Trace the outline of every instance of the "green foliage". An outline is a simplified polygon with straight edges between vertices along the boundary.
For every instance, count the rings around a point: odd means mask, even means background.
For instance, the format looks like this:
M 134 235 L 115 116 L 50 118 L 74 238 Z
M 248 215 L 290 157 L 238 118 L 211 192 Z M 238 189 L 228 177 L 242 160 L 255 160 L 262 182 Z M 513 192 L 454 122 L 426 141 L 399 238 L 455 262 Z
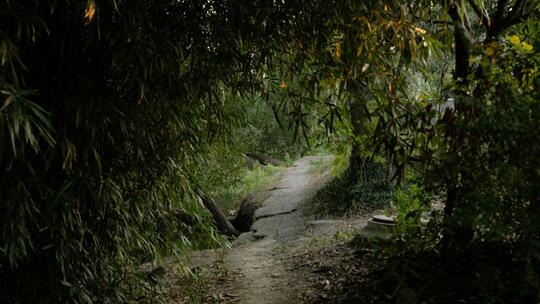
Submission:
M 347 169 L 348 165 L 348 156 L 349 155 L 340 153 L 340 154 L 335 155 L 335 158 L 332 164 L 332 176 L 337 176 L 341 174 Z
M 196 195 L 197 173 L 205 167 L 206 145 L 235 126 L 236 110 L 228 105 L 253 86 L 253 68 L 263 57 L 240 40 L 253 35 L 251 21 L 234 17 L 239 9 L 251 10 L 256 8 L 238 3 L 225 7 L 214 6 L 214 14 L 209 14 L 209 7 L 200 2 L 140 1 L 30 1 L 5 1 L 0 4 L 0 90 L 2 101 L 0 108 L 0 273 L 2 301 L 15 302 L 123 303 L 133 300 L 153 299 L 153 279 L 139 272 L 141 262 L 156 260 L 165 255 L 180 255 L 190 248 L 214 246 L 223 242 Z
M 321 157 L 320 159 L 310 161 L 310 165 L 308 169 L 308 173 L 312 175 L 319 176 L 324 174 L 328 172 L 328 171 L 332 171 L 335 163 L 335 157 L 334 159 Z M 324 157 L 324 154 L 320 155 Z
M 247 150 L 246 152 L 260 152 L 271 157 L 285 161 L 289 161 L 300 157 L 304 152 L 306 148 L 301 141 L 297 140 L 294 130 L 287 125 L 289 121 L 288 117 L 273 111 L 270 103 L 263 100 L 257 100 L 257 103 L 245 104 L 246 118 L 246 125 L 238 131 L 237 137 L 244 142 L 245 146 L 252 149 L 251 151 Z M 280 96 L 270 95 L 270 98 L 276 99 Z
M 368 274 L 362 273 L 362 281 L 357 287 L 364 296 L 372 294 L 382 295 L 381 303 L 420 303 L 424 302 L 443 303 L 454 303 L 458 301 L 469 303 L 533 303 L 538 300 L 538 284 L 540 277 L 537 270 L 540 265 L 537 261 L 531 261 L 522 254 L 524 249 L 514 244 L 501 245 L 500 243 L 474 244 L 458 258 L 451 261 L 444 261 L 432 247 L 432 238 L 427 237 L 437 230 L 432 230 L 412 243 L 410 238 L 405 240 L 397 238 L 390 241 L 373 240 L 369 241 L 363 239 L 355 241 L 355 247 L 365 253 L 361 258 L 369 262 L 371 269 Z
M 395 202 L 392 204 L 397 214 L 396 219 L 398 229 L 403 233 L 410 233 L 419 228 L 421 223 L 422 213 L 429 211 L 433 201 L 433 198 L 424 191 L 421 187 L 416 184 L 412 184 L 403 188 L 396 189 Z
M 422 195 L 409 194 L 405 206 L 412 222 L 402 219 L 414 231 L 406 238 L 410 245 L 390 246 L 395 250 L 389 255 L 396 257 L 389 272 L 399 278 L 388 286 L 401 286 L 401 299 L 412 299 L 431 287 L 420 285 L 408 288 L 407 279 L 421 281 L 415 273 L 427 273 L 436 265 L 458 269 L 473 269 L 482 283 L 472 285 L 481 290 L 477 295 L 472 288 L 445 299 L 434 296 L 439 302 L 472 301 L 497 303 L 501 299 L 513 299 L 517 302 L 536 302 L 539 297 L 525 277 L 537 283 L 538 263 L 532 252 L 537 252 L 539 238 L 537 220 L 540 215 L 538 205 L 538 141 L 539 43 L 538 10 L 533 1 L 445 1 L 438 3 L 404 3 L 389 1 L 380 4 L 371 3 L 352 7 L 349 11 L 334 19 L 334 35 L 326 41 L 329 54 L 314 59 L 339 91 L 337 102 L 341 104 L 349 98 L 376 127 L 371 131 L 367 122 L 358 123 L 360 133 L 353 129 L 354 140 L 386 157 L 401 178 L 406 170 L 415 170 L 421 178 L 416 182 L 429 193 L 439 194 L 445 206 L 442 223 L 436 222 L 423 230 L 414 227 L 421 209 Z M 516 272 L 516 287 L 498 275 L 491 282 L 488 272 L 481 269 Z M 336 200 L 343 202 L 346 182 L 342 181 L 340 185 L 332 184 Z M 499 264 L 513 253 L 521 258 L 506 269 Z M 505 249 L 500 255 L 490 258 L 485 254 L 497 246 Z M 469 265 L 461 259 L 474 255 L 477 265 Z M 454 68 L 454 78 L 450 79 L 448 70 Z M 456 276 L 465 280 L 473 278 Z
M 511 236 L 519 238 L 534 238 L 533 218 L 539 215 L 533 206 L 535 202 L 538 174 L 532 169 L 537 167 L 537 145 L 529 144 L 537 141 L 538 127 L 536 120 L 538 110 L 536 88 L 532 85 L 539 56 L 523 49 L 529 45 L 516 36 L 509 35 L 482 45 L 470 45 L 477 71 L 475 75 L 471 74 L 466 85 L 453 83 L 448 84 L 457 88 L 455 100 L 456 106 L 443 111 L 425 102 L 410 108 L 404 115 L 401 140 L 406 142 L 399 151 L 410 151 L 401 156 L 422 172 L 426 188 L 456 196 L 454 206 L 447 202 L 447 229 L 450 234 L 458 234 L 460 227 L 470 226 L 478 239 L 489 241 L 505 241 Z M 522 28 L 527 32 L 534 30 L 535 22 L 530 22 Z
M 270 165 L 264 166 L 255 163 L 252 169 L 247 169 L 243 171 L 243 175 L 236 182 L 218 187 L 214 187 L 213 195 L 218 203 L 224 210 L 226 212 L 230 214 L 234 212 L 239 206 L 241 200 L 251 193 L 267 189 L 263 187 L 268 187 L 272 182 L 276 180 L 283 168 Z
M 394 195 L 393 188 L 390 181 L 389 170 L 388 165 L 369 159 L 365 159 L 360 170 L 358 179 L 355 184 L 350 186 L 350 191 L 353 198 L 353 205 L 355 204 L 361 208 L 381 209 L 387 206 Z
M 235 125 L 223 139 L 215 140 L 203 147 L 199 153 L 203 156 L 193 177 L 198 185 L 207 190 L 225 212 L 232 215 L 241 201 L 247 194 L 258 191 L 265 187 L 275 179 L 281 168 L 272 165 L 262 166 L 257 162 L 247 158 L 246 154 L 255 151 L 274 158 L 287 160 L 300 154 L 301 144 L 293 141 L 292 134 L 286 130 L 281 129 L 268 105 L 256 99 L 248 99 L 232 98 L 225 107 L 230 106 L 228 116 L 235 120 Z
M 358 288 L 366 290 L 362 294 L 383 294 L 386 298 L 380 303 L 420 303 L 425 301 L 437 303 L 453 303 L 460 301 L 471 303 L 533 303 L 538 300 L 538 282 L 540 282 L 540 260 L 531 257 L 532 244 L 524 242 L 474 241 L 464 250 L 450 259 L 440 254 L 442 214 L 431 212 L 431 221 L 422 223 L 422 213 L 428 211 L 435 197 L 414 183 L 396 191 L 397 227 L 391 240 L 356 239 L 353 245 L 366 254 L 362 258 L 373 264 L 373 268 L 367 276 Z
M 384 128 L 392 124 L 399 125 L 399 133 L 386 143 L 396 154 L 393 159 L 401 159 L 403 168 L 410 166 L 419 171 L 423 187 L 429 191 L 443 195 L 445 203 L 444 221 L 435 221 L 423 229 L 416 225 L 415 197 L 407 197 L 404 205 L 413 207 L 407 214 L 412 214 L 410 223 L 402 219 L 409 228 L 408 234 L 400 234 L 402 242 L 392 246 L 388 272 L 396 274 L 392 283 L 414 290 L 424 298 L 428 288 L 438 290 L 429 297 L 437 298 L 437 302 L 450 302 L 460 299 L 475 303 L 503 303 L 510 299 L 516 303 L 538 301 L 537 287 L 533 287 L 539 276 L 538 260 L 531 255 L 538 250 L 538 231 L 535 218 L 539 216 L 537 205 L 538 173 L 533 168 L 538 168 L 538 145 L 532 143 L 538 142 L 538 87 L 532 83 L 539 81 L 536 70 L 539 65 L 537 50 L 538 19 L 532 17 L 519 25 L 502 30 L 499 35 L 485 40 L 472 41 L 466 46 L 470 52 L 469 73 L 463 78 L 445 82 L 441 78 L 441 91 L 455 99 L 455 105 L 448 107 L 444 93 L 440 101 L 410 100 L 399 118 L 384 117 Z M 447 284 L 473 285 L 446 299 L 441 298 L 445 288 L 422 279 L 423 275 L 430 272 L 434 266 L 443 269 L 440 274 L 429 275 L 430 280 L 443 281 Z M 425 265 L 426 256 L 430 258 L 432 266 Z M 478 37 L 482 29 L 470 34 Z M 507 273 L 512 279 L 503 278 L 503 273 Z M 495 249 L 500 248 L 497 254 L 490 255 Z M 514 262 L 503 266 L 509 258 Z M 467 268 L 468 274 L 458 272 Z M 451 271 L 451 276 L 445 275 L 445 271 Z M 407 100 L 404 94 L 402 101 Z
M 260 5 L 239 0 L 223 3 L 192 1 L 41 1 L 4 1 L 0 6 L 0 92 L 2 100 L 0 107 L 0 230 L 0 294 L 9 301 L 28 302 L 127 302 L 135 298 L 152 299 L 152 281 L 137 270 L 140 263 L 173 254 L 180 255 L 190 248 L 211 247 L 224 241 L 216 231 L 196 194 L 200 186 L 212 189 L 236 180 L 244 173 L 240 155 L 255 144 L 266 150 L 282 154 L 291 132 L 276 129 L 270 118 L 273 114 L 268 107 L 246 114 L 245 109 L 252 106 L 252 99 L 262 91 L 264 70 L 271 68 L 269 59 L 275 40 L 287 40 L 289 22 L 263 26 L 260 20 L 290 20 L 296 9 L 272 4 Z M 260 135 L 238 131 L 251 122 Z M 237 146 L 242 136 L 250 139 Z
M 361 172 L 361 177 L 358 181 L 351 183 L 349 167 L 334 177 L 310 199 L 305 211 L 306 215 L 320 217 L 327 215 L 362 214 L 378 209 L 383 209 L 388 206 L 394 195 L 390 182 L 386 165 L 369 159 L 365 159 Z

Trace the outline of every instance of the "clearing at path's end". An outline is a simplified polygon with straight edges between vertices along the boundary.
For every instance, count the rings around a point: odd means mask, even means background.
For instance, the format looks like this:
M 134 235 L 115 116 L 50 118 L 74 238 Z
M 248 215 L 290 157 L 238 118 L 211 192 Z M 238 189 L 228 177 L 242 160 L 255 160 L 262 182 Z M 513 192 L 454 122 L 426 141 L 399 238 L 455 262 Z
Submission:
M 256 239 L 255 241 L 233 248 L 225 259 L 232 269 L 239 272 L 241 276 L 239 282 L 237 303 L 253 303 L 260 304 L 283 303 L 292 303 L 294 282 L 289 282 L 283 263 L 275 253 L 278 248 L 276 244 L 291 243 L 305 235 L 306 228 L 297 210 L 299 205 L 314 189 L 310 182 L 309 168 L 311 163 L 330 158 L 330 156 L 309 156 L 296 161 L 293 166 L 285 171 L 279 185 L 270 194 L 255 213 L 256 222 L 251 227 L 252 231 L 241 236 L 239 240 Z

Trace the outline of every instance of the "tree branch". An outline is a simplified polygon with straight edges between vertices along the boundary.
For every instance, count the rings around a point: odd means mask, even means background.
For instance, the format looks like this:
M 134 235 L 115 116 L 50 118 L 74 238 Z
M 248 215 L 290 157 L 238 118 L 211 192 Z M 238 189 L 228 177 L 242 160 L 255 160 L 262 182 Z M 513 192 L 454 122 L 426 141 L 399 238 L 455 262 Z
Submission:
M 526 0 L 517 0 L 511 10 L 512 14 L 512 15 L 507 16 L 506 25 L 505 23 L 506 28 L 511 26 L 520 22 L 520 20 L 525 19 L 532 14 L 533 9 L 532 4 L 530 1 Z
M 442 20 L 430 20 L 426 22 L 433 24 L 434 25 L 438 24 L 447 25 L 453 25 L 453 22 L 452 21 Z
M 489 29 L 490 25 L 490 19 L 488 15 L 484 13 L 474 0 L 467 0 L 469 4 L 480 20 L 481 24 L 487 29 Z
M 509 27 L 518 23 L 532 14 L 532 3 L 528 0 L 517 0 L 514 4 L 511 9 L 507 11 L 506 8 L 508 4 L 508 0 L 499 0 L 496 10 L 492 19 L 493 21 L 490 25 L 487 35 L 486 42 L 492 41 L 496 39 L 501 33 Z
M 505 21 L 505 17 L 504 14 L 505 8 L 508 3 L 508 0 L 500 0 L 497 2 L 497 6 L 492 19 L 493 21 L 490 25 L 490 26 L 487 33 L 486 42 L 489 41 L 495 40 L 498 35 L 502 32 L 504 25 Z
M 469 73 L 470 39 L 468 35 L 467 29 L 464 23 L 460 12 L 458 7 L 455 4 L 450 7 L 449 14 L 454 24 L 455 57 L 455 70 L 454 77 L 459 83 L 464 84 L 467 82 L 467 77 Z

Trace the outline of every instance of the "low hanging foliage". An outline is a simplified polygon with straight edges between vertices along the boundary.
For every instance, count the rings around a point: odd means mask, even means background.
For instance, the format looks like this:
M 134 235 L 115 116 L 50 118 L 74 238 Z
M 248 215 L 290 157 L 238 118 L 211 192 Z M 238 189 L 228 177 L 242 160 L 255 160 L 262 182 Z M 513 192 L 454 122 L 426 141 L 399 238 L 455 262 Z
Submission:
M 164 255 L 179 254 L 192 247 L 214 245 L 222 240 L 213 227 L 197 196 L 202 178 L 200 172 L 218 150 L 211 146 L 216 138 L 225 143 L 247 103 L 236 103 L 240 99 L 257 95 L 270 83 L 263 78 L 276 68 L 271 58 L 286 53 L 283 41 L 291 42 L 302 28 L 314 42 L 324 38 L 325 33 L 306 26 L 325 12 L 326 2 L 255 3 L 247 1 L 118 1 L 114 0 L 60 1 L 8 1 L 0 4 L 0 161 L 0 281 L 0 297 L 10 302 L 60 302 L 93 303 L 153 299 L 155 278 L 151 274 L 139 272 L 139 265 Z M 307 113 L 300 111 L 298 117 L 305 118 Z
M 485 3 L 471 1 L 409 2 L 386 1 L 382 3 L 365 3 L 345 9 L 338 3 L 333 6 L 343 13 L 328 19 L 329 34 L 324 47 L 296 48 L 287 59 L 294 62 L 306 61 L 310 75 L 315 75 L 336 91 L 329 108 L 337 108 L 343 117 L 350 114 L 352 103 L 362 112 L 361 132 L 354 131 L 356 118 L 350 121 L 353 141 L 366 139 L 362 146 L 385 157 L 393 166 L 398 178 L 407 170 L 413 171 L 427 190 L 442 195 L 445 206 L 444 239 L 455 241 L 461 238 L 466 243 L 473 237 L 477 240 L 537 240 L 538 234 L 534 219 L 538 217 L 538 140 L 538 71 L 539 63 L 538 26 L 539 6 L 533 1 L 496 1 Z M 414 87 L 409 75 L 424 79 L 425 87 Z M 304 86 L 308 91 L 316 89 L 307 81 Z M 293 99 L 292 103 L 310 104 Z
M 190 248 L 215 246 L 224 239 L 216 232 L 196 193 L 197 180 L 193 178 L 204 164 L 204 148 L 214 138 L 225 135 L 233 125 L 234 117 L 224 106 L 227 96 L 237 97 L 252 87 L 257 76 L 253 68 L 263 62 L 262 49 L 251 49 L 247 42 L 239 43 L 241 36 L 248 38 L 262 29 L 252 27 L 253 20 L 234 16 L 240 11 L 248 15 L 253 5 L 184 1 L 30 1 L 4 1 L 0 6 L 0 222 L 0 302 L 30 303 L 34 302 L 117 303 L 133 300 L 152 300 L 155 294 L 152 273 L 140 273 L 139 264 L 167 255 L 180 255 Z
M 432 265 L 421 264 L 426 254 L 445 269 L 474 270 L 481 291 L 471 288 L 447 301 L 486 302 L 502 303 L 509 299 L 517 303 L 538 302 L 537 283 L 540 277 L 540 261 L 537 254 L 540 244 L 539 217 L 539 119 L 540 61 L 539 26 L 540 6 L 534 1 L 504 1 L 498 1 L 366 2 L 327 22 L 334 31 L 325 48 L 298 49 L 298 58 L 309 57 L 315 72 L 325 76 L 338 93 L 335 102 L 345 115 L 352 113 L 343 104 L 356 104 L 365 120 L 360 123 L 364 135 L 357 131 L 351 118 L 354 140 L 368 138 L 362 148 L 371 149 L 388 160 L 401 178 L 407 170 L 426 193 L 435 194 L 444 207 L 441 220 L 430 227 L 428 236 L 417 224 L 407 242 L 393 245 L 393 265 L 408 273 L 387 285 L 393 292 L 392 301 L 410 303 L 433 300 L 422 293 L 426 287 L 414 270 L 430 272 Z M 420 244 L 429 250 L 422 250 L 410 270 L 407 258 L 418 253 L 418 248 L 411 249 L 407 244 Z M 411 75 L 423 79 L 423 87 L 412 87 Z M 516 280 L 507 280 L 500 274 L 506 271 L 516 272 Z M 499 266 L 501 262 L 511 257 L 516 261 L 507 268 Z M 499 246 L 502 253 L 488 259 L 487 253 Z M 416 224 L 420 222 L 419 209 L 411 213 Z M 471 256 L 475 256 L 475 268 L 467 266 Z M 413 296 L 401 298 L 395 296 L 402 292 Z M 490 271 L 498 273 L 492 280 L 487 276 Z M 408 275 L 416 278 L 409 288 Z M 451 272 L 454 280 L 459 281 L 459 274 Z M 372 130 L 368 127 L 372 122 L 377 126 Z M 344 189 L 336 196 L 342 198 Z M 430 276 L 432 282 L 439 281 Z

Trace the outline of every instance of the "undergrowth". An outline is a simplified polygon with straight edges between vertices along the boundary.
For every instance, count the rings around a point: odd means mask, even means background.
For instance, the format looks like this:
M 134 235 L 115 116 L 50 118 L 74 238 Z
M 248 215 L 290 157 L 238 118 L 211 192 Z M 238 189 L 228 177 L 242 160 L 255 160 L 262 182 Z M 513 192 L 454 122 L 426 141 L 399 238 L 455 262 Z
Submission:
M 370 160 L 366 160 L 363 165 L 361 173 L 356 181 L 351 181 L 349 170 L 343 168 L 342 160 L 338 158 L 336 161 L 340 168 L 333 170 L 333 178 L 310 199 L 305 208 L 305 215 L 317 217 L 332 216 L 355 215 L 364 214 L 377 209 L 383 209 L 387 207 L 394 196 L 394 192 L 391 186 L 388 173 L 388 169 L 385 164 Z
M 322 157 L 315 160 L 312 160 L 308 169 L 308 173 L 313 176 L 318 176 L 324 174 L 328 171 L 333 167 L 333 160 L 332 162 L 330 158 L 326 158 Z M 321 154 L 319 155 L 323 155 L 325 154 Z
M 233 288 L 234 278 L 224 259 L 226 251 L 219 251 L 211 258 L 208 257 L 209 261 L 187 267 L 182 271 L 169 271 L 166 277 L 168 283 L 167 292 L 163 293 L 161 300 L 167 304 L 182 304 L 223 303 L 223 297 L 224 291 Z
M 214 198 L 226 214 L 233 215 L 238 208 L 243 198 L 247 196 L 250 193 L 264 190 L 273 182 L 279 178 L 279 174 L 285 168 L 277 166 L 269 165 L 264 166 L 257 163 L 250 169 L 246 168 L 237 181 L 231 184 L 221 186 L 214 189 L 213 194 Z
M 309 253 L 305 255 L 314 260 L 310 263 L 302 262 L 303 271 L 311 274 L 321 272 L 321 264 L 332 265 L 332 272 L 321 273 L 302 303 L 359 303 L 388 304 L 392 303 L 405 304 L 448 304 L 452 303 L 485 304 L 521 303 L 528 304 L 540 303 L 540 257 L 532 251 L 529 242 L 519 241 L 500 241 L 490 242 L 475 240 L 467 249 L 449 258 L 442 257 L 437 248 L 437 227 L 429 227 L 421 233 L 412 233 L 385 240 L 357 236 L 347 243 L 323 244 L 322 249 L 315 250 L 318 254 Z M 327 288 L 320 288 L 320 280 L 326 280 L 330 283 Z
M 425 247 L 421 246 L 420 233 L 415 241 L 398 238 L 389 241 L 373 240 L 357 238 L 350 244 L 355 250 L 354 260 L 363 264 L 362 272 L 348 273 L 346 282 L 332 291 L 334 303 L 401 303 L 405 304 L 424 303 L 536 303 L 540 300 L 540 259 L 522 248 L 530 245 L 517 242 L 489 242 L 475 241 L 463 252 L 450 258 L 443 258 L 432 244 L 432 238 L 424 238 Z M 373 302 L 374 294 L 378 299 Z

